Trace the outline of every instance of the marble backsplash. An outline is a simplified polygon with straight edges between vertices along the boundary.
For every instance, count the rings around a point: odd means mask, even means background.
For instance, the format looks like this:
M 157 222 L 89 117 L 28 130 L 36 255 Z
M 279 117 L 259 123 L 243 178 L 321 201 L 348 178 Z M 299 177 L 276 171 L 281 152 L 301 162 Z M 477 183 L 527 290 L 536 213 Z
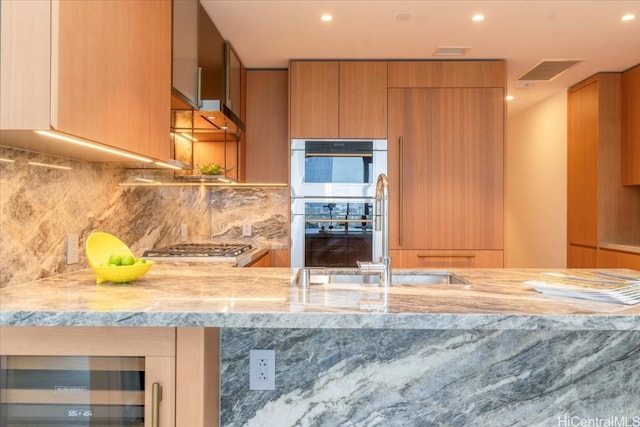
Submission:
M 84 253 L 84 243 L 92 231 L 104 231 L 116 235 L 139 256 L 147 249 L 179 242 L 181 225 L 186 225 L 188 242 L 249 242 L 258 246 L 288 247 L 289 208 L 288 189 L 259 187 L 151 186 L 126 186 L 121 183 L 130 181 L 142 171 L 109 165 L 69 160 L 0 147 L 0 279 L 0 287 L 88 267 Z M 66 265 L 66 233 L 77 233 L 79 237 L 79 264 Z M 242 224 L 246 222 L 252 225 L 252 237 L 241 237 Z M 162 174 L 170 176 L 173 172 L 144 170 L 145 174 Z M 62 166 L 70 169 L 60 169 L 38 166 L 37 163 Z

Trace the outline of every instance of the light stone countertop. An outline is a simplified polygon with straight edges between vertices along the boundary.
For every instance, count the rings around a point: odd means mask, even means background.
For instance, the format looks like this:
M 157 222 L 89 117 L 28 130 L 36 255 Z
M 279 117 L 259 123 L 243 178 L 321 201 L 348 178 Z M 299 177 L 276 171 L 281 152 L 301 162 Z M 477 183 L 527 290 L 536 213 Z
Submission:
M 233 328 L 329 328 L 392 329 L 563 330 L 640 330 L 640 305 L 633 306 L 543 295 L 522 285 L 522 281 L 540 279 L 542 273 L 550 270 L 500 269 L 448 269 L 472 282 L 471 290 L 459 285 L 393 286 L 389 289 L 354 285 L 312 285 L 305 289 L 291 284 L 297 270 L 286 268 L 238 268 L 218 263 L 189 263 L 157 262 L 146 276 L 130 284 L 96 284 L 93 272 L 88 269 L 0 289 L 0 325 L 63 326 L 153 326 L 168 327 L 195 326 Z M 628 270 L 608 270 L 639 277 L 640 272 Z

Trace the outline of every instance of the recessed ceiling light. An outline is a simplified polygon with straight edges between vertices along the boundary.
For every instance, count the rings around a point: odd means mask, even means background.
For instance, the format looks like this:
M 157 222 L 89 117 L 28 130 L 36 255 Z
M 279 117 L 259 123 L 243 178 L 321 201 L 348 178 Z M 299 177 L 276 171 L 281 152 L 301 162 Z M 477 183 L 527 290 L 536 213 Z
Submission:
M 477 22 L 483 21 L 485 18 L 485 16 L 481 14 L 477 14 L 472 17 L 472 21 Z
M 333 20 L 333 16 L 329 14 L 323 14 L 320 19 L 325 22 L 329 22 Z
M 626 14 L 621 17 L 622 22 L 623 21 L 630 21 L 635 19 L 637 17 L 633 14 Z
M 402 21 L 406 21 L 411 19 L 412 17 L 412 15 L 408 13 L 401 13 L 396 16 L 396 18 L 397 20 Z
M 510 101 L 514 99 L 514 96 L 512 95 L 508 95 L 504 98 L 508 101 Z

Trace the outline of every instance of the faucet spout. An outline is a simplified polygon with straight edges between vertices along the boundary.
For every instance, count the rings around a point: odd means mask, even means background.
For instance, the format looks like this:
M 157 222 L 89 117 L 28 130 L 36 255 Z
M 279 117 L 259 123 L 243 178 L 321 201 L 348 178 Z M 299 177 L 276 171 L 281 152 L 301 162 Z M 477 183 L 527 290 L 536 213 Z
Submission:
M 391 263 L 391 258 L 389 255 L 389 197 L 388 180 L 386 174 L 380 174 L 377 179 L 376 185 L 375 208 L 375 231 L 382 231 L 382 254 L 378 262 L 357 262 L 360 271 L 382 271 L 380 284 L 385 287 L 391 285 L 392 270 Z

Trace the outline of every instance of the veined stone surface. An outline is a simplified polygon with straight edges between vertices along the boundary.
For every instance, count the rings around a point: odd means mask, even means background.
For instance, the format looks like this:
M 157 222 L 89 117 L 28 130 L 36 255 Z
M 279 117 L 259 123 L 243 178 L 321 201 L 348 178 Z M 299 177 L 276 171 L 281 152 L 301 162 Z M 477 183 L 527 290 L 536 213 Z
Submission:
M 640 331 L 515 331 L 377 330 L 223 329 L 222 334 L 222 355 L 221 426 L 324 426 L 512 426 L 637 425 L 640 421 Z M 250 349 L 274 349 L 276 353 L 276 391 L 249 391 L 248 358 Z M 612 420 L 616 418 L 628 424 L 595 424 L 596 420 Z

